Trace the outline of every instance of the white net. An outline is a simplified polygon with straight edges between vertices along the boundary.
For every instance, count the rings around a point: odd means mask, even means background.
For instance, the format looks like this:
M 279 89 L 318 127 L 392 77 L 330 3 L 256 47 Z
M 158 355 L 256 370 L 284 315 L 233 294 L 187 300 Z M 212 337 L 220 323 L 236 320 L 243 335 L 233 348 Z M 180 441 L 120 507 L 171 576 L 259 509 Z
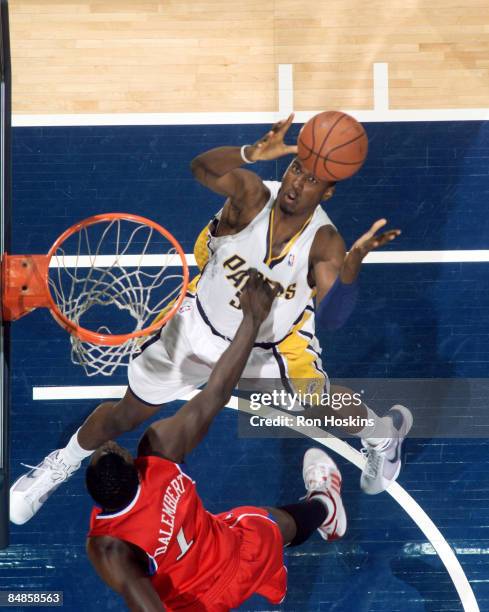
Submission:
M 180 295 L 183 283 L 183 271 L 182 260 L 169 240 L 151 226 L 123 218 L 116 218 L 84 227 L 65 240 L 54 252 L 50 262 L 49 281 L 50 292 L 61 313 L 78 326 L 102 334 L 121 335 L 135 332 L 145 328 Z M 132 356 L 139 351 L 147 337 L 131 338 L 119 345 L 109 346 L 83 341 L 71 335 L 71 362 L 82 366 L 89 377 L 98 374 L 110 376 L 119 366 L 127 366 Z

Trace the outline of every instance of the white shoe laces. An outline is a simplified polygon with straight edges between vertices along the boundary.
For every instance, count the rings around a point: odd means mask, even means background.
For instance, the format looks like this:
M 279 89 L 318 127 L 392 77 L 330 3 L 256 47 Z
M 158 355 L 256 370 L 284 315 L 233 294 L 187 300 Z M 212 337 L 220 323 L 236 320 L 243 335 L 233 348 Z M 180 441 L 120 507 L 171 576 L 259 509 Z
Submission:
M 377 477 L 380 469 L 381 469 L 382 457 L 382 451 L 377 450 L 375 447 L 369 446 L 361 449 L 361 453 L 366 459 L 365 473 L 368 477 L 375 478 Z
M 66 463 L 57 455 L 48 455 L 41 463 L 35 466 L 23 463 L 20 465 L 36 471 L 38 470 L 44 472 L 43 476 L 48 475 L 52 483 L 57 483 L 66 480 L 78 466 L 72 466 Z M 38 480 L 38 482 L 34 482 L 31 491 L 32 493 L 43 484 L 42 480 Z

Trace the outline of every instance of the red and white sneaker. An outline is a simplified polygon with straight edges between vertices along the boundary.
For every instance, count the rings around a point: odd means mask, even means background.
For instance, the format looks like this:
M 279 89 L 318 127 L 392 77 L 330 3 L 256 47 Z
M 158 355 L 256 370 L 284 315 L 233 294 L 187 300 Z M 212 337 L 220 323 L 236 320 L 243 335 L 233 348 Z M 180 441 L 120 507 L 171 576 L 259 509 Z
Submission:
M 329 541 L 341 538 L 347 530 L 347 519 L 341 496 L 341 474 L 335 463 L 327 453 L 317 448 L 310 448 L 305 452 L 303 463 L 303 477 L 307 493 L 306 499 L 316 496 L 322 496 L 327 506 L 330 511 L 326 520 L 318 529 L 322 538 Z

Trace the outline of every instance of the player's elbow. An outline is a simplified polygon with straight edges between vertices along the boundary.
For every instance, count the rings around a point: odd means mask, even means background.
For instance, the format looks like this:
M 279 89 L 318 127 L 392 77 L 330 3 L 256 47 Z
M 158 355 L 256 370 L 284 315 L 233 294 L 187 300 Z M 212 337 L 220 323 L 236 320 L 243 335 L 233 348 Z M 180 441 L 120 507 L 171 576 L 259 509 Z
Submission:
M 199 160 L 196 156 L 190 163 L 190 169 L 192 173 L 192 174 L 198 181 L 202 171 L 202 165 Z
M 198 156 L 194 158 L 193 158 L 190 163 L 190 169 L 194 177 L 201 167 L 201 163 Z
M 205 163 L 202 160 L 200 155 L 191 160 L 190 169 L 195 179 L 204 184 L 206 184 L 206 181 L 209 175 L 209 170 Z

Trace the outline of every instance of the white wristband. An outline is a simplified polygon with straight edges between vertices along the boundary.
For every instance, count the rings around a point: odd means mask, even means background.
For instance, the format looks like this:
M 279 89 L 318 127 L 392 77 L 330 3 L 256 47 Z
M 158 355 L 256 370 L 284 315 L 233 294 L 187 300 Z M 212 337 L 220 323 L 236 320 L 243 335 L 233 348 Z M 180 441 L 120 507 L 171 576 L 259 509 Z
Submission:
M 243 145 L 240 150 L 241 157 L 245 163 L 250 164 L 254 163 L 254 162 L 248 159 L 245 154 L 245 147 L 250 146 L 252 145 Z

